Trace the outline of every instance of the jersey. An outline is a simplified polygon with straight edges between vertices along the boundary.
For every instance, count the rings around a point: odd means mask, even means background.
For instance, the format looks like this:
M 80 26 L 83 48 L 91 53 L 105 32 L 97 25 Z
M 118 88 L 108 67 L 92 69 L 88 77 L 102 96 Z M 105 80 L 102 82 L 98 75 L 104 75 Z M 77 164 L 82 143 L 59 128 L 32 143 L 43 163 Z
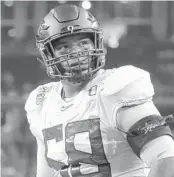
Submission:
M 56 171 L 59 171 L 58 176 L 66 177 L 70 176 L 77 177 L 130 177 L 137 176 L 146 177 L 145 170 L 148 169 L 147 165 L 139 158 L 134 154 L 128 143 L 125 135 L 120 130 L 121 125 L 118 125 L 117 120 L 117 111 L 121 108 L 142 104 L 152 99 L 154 92 L 149 73 L 145 71 L 132 66 L 124 66 L 116 69 L 100 70 L 81 92 L 68 102 L 64 101 L 61 97 L 62 86 L 61 82 L 54 82 L 40 86 L 31 93 L 26 103 L 25 108 L 27 112 L 30 128 L 35 137 L 45 143 L 45 155 L 48 165 Z

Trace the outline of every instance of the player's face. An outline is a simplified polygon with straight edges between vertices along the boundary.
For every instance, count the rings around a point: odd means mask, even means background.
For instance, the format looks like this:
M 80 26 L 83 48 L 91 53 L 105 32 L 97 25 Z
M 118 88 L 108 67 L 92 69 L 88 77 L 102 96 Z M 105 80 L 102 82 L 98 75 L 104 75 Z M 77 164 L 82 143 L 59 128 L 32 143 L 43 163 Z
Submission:
M 54 48 L 56 57 L 58 57 L 61 55 L 70 54 L 68 53 L 78 52 L 91 49 L 94 49 L 94 45 L 92 40 L 90 38 L 83 34 L 78 35 L 70 36 L 62 38 L 57 41 L 55 41 L 54 46 L 53 44 Z M 63 67 L 66 72 L 63 74 L 67 74 L 68 75 L 70 71 L 74 73 L 75 75 L 79 73 L 81 68 L 83 74 L 87 72 L 88 72 L 88 67 L 90 59 L 91 60 L 90 56 L 89 58 L 86 56 L 80 57 L 74 56 L 76 57 L 71 57 L 71 59 L 67 61 L 61 62 L 62 67 Z M 80 64 L 80 69 L 79 67 Z M 70 68 L 71 66 L 71 70 Z

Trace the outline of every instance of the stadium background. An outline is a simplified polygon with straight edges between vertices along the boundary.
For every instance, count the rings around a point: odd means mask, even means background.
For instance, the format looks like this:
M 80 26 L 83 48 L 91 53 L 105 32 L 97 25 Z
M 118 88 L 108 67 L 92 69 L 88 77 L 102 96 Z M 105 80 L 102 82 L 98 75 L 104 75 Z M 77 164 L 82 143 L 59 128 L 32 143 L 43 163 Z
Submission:
M 107 56 L 106 68 L 111 68 L 121 66 L 127 64 L 131 64 L 147 70 L 151 73 L 151 77 L 155 88 L 156 94 L 154 98 L 155 103 L 163 115 L 174 114 L 174 22 L 174 2 L 170 1 L 90 1 L 73 1 L 69 2 L 65 1 L 12 1 L 1 1 L 1 168 L 1 173 L 2 177 L 33 177 L 36 169 L 36 147 L 35 140 L 28 129 L 28 125 L 24 110 L 24 103 L 29 93 L 40 84 L 46 83 L 49 80 L 45 72 L 43 67 L 36 59 L 39 55 L 35 48 L 34 34 L 36 31 L 39 23 L 47 12 L 53 7 L 61 3 L 69 3 L 82 6 L 92 12 L 103 26 L 105 38 L 105 45 L 108 51 Z M 174 124 L 171 126 L 174 131 Z

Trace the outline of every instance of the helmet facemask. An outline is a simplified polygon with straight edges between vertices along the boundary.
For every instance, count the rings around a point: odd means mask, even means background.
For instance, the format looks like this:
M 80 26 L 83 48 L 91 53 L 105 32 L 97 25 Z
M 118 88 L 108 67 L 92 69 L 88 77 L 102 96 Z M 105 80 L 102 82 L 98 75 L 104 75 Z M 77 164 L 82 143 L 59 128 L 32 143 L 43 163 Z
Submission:
M 36 37 L 36 43 L 37 47 L 41 54 L 42 58 L 42 63 L 46 66 L 47 72 L 50 77 L 57 78 L 61 80 L 67 80 L 74 83 L 78 82 L 82 82 L 87 79 L 89 79 L 101 68 L 105 65 L 105 54 L 103 44 L 103 34 L 100 25 L 92 14 L 84 9 L 74 5 L 70 5 L 66 4 L 67 5 L 61 5 L 54 8 L 45 16 L 38 29 Z M 87 49 L 78 51 L 70 50 L 74 52 L 64 52 L 67 53 L 63 56 L 61 52 L 60 56 L 57 51 L 55 53 L 54 44 L 55 40 L 59 46 L 59 41 L 65 37 L 70 37 L 74 35 L 80 35 L 89 37 L 93 41 L 94 47 L 93 49 Z M 75 59 L 78 61 L 78 72 L 73 71 L 74 67 L 71 67 L 70 63 Z M 89 63 L 88 64 L 85 72 L 82 71 L 85 63 Z M 86 58 L 86 60 L 81 65 L 82 58 Z M 69 68 L 64 68 L 64 62 Z
M 67 80 L 74 83 L 81 82 L 91 78 L 97 71 L 105 65 L 105 54 L 103 44 L 103 39 L 102 32 L 99 30 L 89 29 L 88 28 L 86 32 L 83 28 L 83 32 L 81 29 L 81 31 L 73 32 L 73 34 L 57 35 L 53 36 L 48 39 L 43 42 L 45 43 L 37 43 L 37 45 L 43 46 L 39 48 L 39 50 L 41 54 L 43 62 L 46 67 L 48 76 L 52 77 L 53 78 L 58 78 L 61 80 Z M 79 34 L 84 34 L 92 40 L 94 44 L 94 48 L 92 49 L 83 50 L 75 52 L 70 52 L 67 54 L 56 56 L 54 46 L 54 42 L 59 40 L 63 37 L 67 37 L 73 35 L 81 35 Z M 74 72 L 71 65 L 70 64 L 70 60 L 74 60 L 72 59 L 77 59 L 78 61 L 78 71 Z M 82 64 L 81 65 L 80 57 L 84 57 L 87 61 L 83 61 L 88 64 L 87 69 L 84 73 L 83 71 Z M 68 67 L 68 71 L 62 66 L 63 62 L 65 63 L 66 62 Z

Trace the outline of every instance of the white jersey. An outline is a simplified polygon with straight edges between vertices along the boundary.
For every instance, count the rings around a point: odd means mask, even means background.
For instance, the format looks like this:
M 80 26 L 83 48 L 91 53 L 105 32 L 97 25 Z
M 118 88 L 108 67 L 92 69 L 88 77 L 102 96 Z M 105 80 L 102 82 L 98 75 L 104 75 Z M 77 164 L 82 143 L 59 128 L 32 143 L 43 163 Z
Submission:
M 105 70 L 100 70 L 97 74 L 80 93 L 68 102 L 64 101 L 61 97 L 62 86 L 60 82 L 55 82 L 40 86 L 31 93 L 26 103 L 25 108 L 27 112 L 30 128 L 35 137 L 46 143 L 45 144 L 46 150 L 45 155 L 48 165 L 55 170 L 60 172 L 58 176 L 89 177 L 145 177 L 145 171 L 147 167 L 140 158 L 137 157 L 133 152 L 127 141 L 126 136 L 119 128 L 123 125 L 118 125 L 117 118 L 117 113 L 119 109 L 124 107 L 141 104 L 151 100 L 154 93 L 153 87 L 151 83 L 149 73 L 143 70 L 130 66 L 125 66 L 117 69 Z

